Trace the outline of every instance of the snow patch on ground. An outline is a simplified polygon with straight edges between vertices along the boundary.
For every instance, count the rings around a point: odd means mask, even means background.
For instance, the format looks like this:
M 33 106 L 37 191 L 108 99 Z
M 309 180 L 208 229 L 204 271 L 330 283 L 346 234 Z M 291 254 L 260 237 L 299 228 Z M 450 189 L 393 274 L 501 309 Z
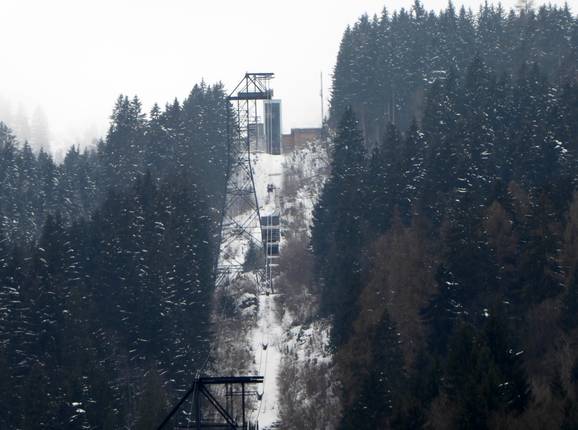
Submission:
M 312 224 L 314 207 L 320 195 L 329 171 L 329 160 L 326 146 L 322 145 L 318 142 L 308 142 L 304 147 L 287 155 L 284 164 L 284 179 L 285 187 L 282 201 L 284 212 L 282 220 L 288 232 L 292 235 L 305 234 L 310 237 L 310 228 Z
M 275 204 L 273 196 L 267 190 L 267 185 L 272 184 L 275 190 L 279 193 L 282 186 L 283 166 L 285 155 L 275 155 L 264 153 L 254 153 L 251 158 L 251 162 L 253 170 L 253 176 L 257 198 L 261 210 L 265 211 L 275 209 Z
M 291 355 L 301 362 L 312 362 L 313 364 L 324 363 L 330 363 L 332 358 L 329 341 L 329 322 L 322 320 L 318 320 L 306 325 L 291 325 L 295 323 L 287 312 L 284 318 L 284 330 L 286 334 L 286 338 L 284 344 L 284 351 L 286 355 Z

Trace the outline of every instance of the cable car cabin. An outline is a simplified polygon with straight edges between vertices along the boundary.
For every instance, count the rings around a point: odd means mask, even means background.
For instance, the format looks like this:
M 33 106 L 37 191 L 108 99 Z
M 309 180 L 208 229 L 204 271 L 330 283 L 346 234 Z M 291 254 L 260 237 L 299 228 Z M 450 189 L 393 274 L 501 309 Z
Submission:
M 271 214 L 273 215 L 269 215 L 261 216 L 261 224 L 263 227 L 274 226 L 279 226 L 280 222 L 280 216 L 277 214 Z
M 280 240 L 280 231 L 279 227 L 274 227 L 272 228 L 266 228 L 262 229 L 262 241 L 266 243 L 279 242 Z
M 278 243 L 268 243 L 267 246 L 267 256 L 279 256 L 280 252 L 280 248 Z

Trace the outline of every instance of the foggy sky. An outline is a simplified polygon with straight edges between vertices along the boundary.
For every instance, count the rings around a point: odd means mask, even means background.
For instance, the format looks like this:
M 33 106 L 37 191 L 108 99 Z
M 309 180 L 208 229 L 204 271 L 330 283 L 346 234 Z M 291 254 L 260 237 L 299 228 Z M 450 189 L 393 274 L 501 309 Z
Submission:
M 283 100 L 283 128 L 317 126 L 320 122 L 320 71 L 324 73 L 326 99 L 329 95 L 330 79 L 341 37 L 346 25 L 354 23 L 362 13 L 379 14 L 385 5 L 391 11 L 402 7 L 411 8 L 412 0 L 209 0 L 0 0 L 2 60 L 0 70 L 0 97 L 10 100 L 15 110 L 22 104 L 30 113 L 40 106 L 48 116 L 53 147 L 60 148 L 85 140 L 87 136 L 105 133 L 114 101 L 119 94 L 139 95 L 147 111 L 154 102 L 164 103 L 178 97 L 181 101 L 196 83 L 204 78 L 209 84 L 221 80 L 229 90 L 247 71 L 271 71 L 277 75 L 273 85 L 275 96 Z M 440 10 L 447 5 L 447 0 L 423 0 L 426 9 Z M 481 0 L 454 1 L 457 7 L 463 4 L 477 11 Z M 568 0 L 574 14 L 578 9 L 578 0 Z M 515 4 L 515 0 L 501 2 L 507 9 Z M 556 0 L 551 3 L 562 5 L 564 0 Z

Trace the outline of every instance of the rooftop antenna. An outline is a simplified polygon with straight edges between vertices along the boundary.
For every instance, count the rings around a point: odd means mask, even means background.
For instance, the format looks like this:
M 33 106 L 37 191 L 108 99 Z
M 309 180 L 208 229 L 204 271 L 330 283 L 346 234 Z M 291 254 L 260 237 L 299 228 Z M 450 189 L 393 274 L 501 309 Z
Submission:
M 321 108 L 321 129 L 325 128 L 324 127 L 324 101 L 323 82 L 323 73 L 321 70 L 320 75 L 320 88 Z

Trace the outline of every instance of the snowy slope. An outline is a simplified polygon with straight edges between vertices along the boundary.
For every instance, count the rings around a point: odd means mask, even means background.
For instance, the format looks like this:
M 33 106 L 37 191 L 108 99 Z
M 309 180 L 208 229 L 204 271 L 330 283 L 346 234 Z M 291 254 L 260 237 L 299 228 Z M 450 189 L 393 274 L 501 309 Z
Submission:
M 277 377 L 281 361 L 281 344 L 283 337 L 282 326 L 277 317 L 275 294 L 267 295 L 261 294 L 259 298 L 259 304 L 257 318 L 257 324 L 251 335 L 251 344 L 255 359 L 257 373 L 264 376 L 264 383 L 261 389 L 262 398 L 257 403 L 257 408 L 253 415 L 253 419 L 259 422 L 260 429 L 267 429 L 278 421 L 278 392 Z M 261 215 L 281 212 L 280 199 L 282 192 L 282 171 L 284 159 L 284 155 L 275 155 L 259 153 L 252 157 L 252 162 L 255 187 Z M 273 185 L 273 191 L 268 191 L 268 185 Z
M 304 326 L 297 315 L 280 308 L 287 298 L 279 294 L 259 294 L 253 273 L 244 273 L 241 281 L 236 283 L 235 288 L 225 291 L 242 309 L 237 319 L 221 316 L 216 325 L 223 327 L 217 349 L 218 369 L 243 374 L 256 374 L 264 376 L 264 384 L 257 388 L 258 396 L 250 417 L 251 422 L 258 421 L 260 430 L 277 428 L 281 423 L 282 397 L 280 388 L 284 383 L 279 377 L 288 362 L 293 362 L 309 368 L 321 364 L 329 366 L 331 359 L 328 349 L 327 323 L 315 322 Z M 283 258 L 283 245 L 298 234 L 308 236 L 314 207 L 327 175 L 327 157 L 325 149 L 317 142 L 289 154 L 277 155 L 258 153 L 252 155 L 251 160 L 254 184 L 261 216 L 278 212 L 281 217 L 281 261 Z M 238 238 L 230 244 L 228 251 L 230 261 L 243 262 L 249 247 L 249 239 Z M 239 219 L 246 215 L 238 214 Z
M 320 142 L 311 142 L 302 148 L 286 156 L 284 168 L 283 212 L 282 225 L 285 231 L 286 249 L 285 267 L 282 266 L 278 301 L 282 317 L 283 346 L 279 376 L 278 417 L 283 428 L 310 428 L 328 430 L 336 428 L 341 406 L 339 400 L 340 388 L 334 375 L 335 369 L 329 343 L 330 321 L 318 318 L 316 291 L 313 281 L 312 267 L 305 269 L 307 265 L 302 259 L 311 259 L 308 250 L 314 209 L 329 173 L 328 146 Z M 308 271 L 309 277 L 295 276 Z
M 283 327 L 278 320 L 276 313 L 276 308 L 275 295 L 261 295 L 259 298 L 259 309 L 258 324 L 252 335 L 252 345 L 256 360 L 258 374 L 264 375 L 264 382 L 261 393 L 262 397 L 255 412 L 255 420 L 259 422 L 260 428 L 266 429 L 278 421 L 278 377 L 282 356 Z
M 280 385 L 284 383 L 280 379 L 284 363 L 293 362 L 307 366 L 330 362 L 330 355 L 328 347 L 328 326 L 323 322 L 316 322 L 306 327 L 291 313 L 279 308 L 283 302 L 281 295 L 260 295 L 257 325 L 253 331 L 251 343 L 255 355 L 256 371 L 265 377 L 263 386 L 262 397 L 254 416 L 258 421 L 261 429 L 275 428 L 280 424 L 281 400 Z M 325 149 L 317 142 L 312 142 L 300 150 L 279 156 L 264 154 L 257 154 L 253 160 L 256 189 L 262 211 L 266 213 L 279 212 L 281 216 L 282 233 L 281 246 L 281 261 L 283 257 L 283 247 L 285 240 L 299 234 L 309 235 L 313 209 L 323 186 L 327 173 L 327 157 Z M 274 184 L 276 194 L 267 193 L 267 184 Z
M 282 182 L 284 155 L 274 155 L 263 153 L 257 153 L 252 156 L 251 161 L 253 169 L 255 188 L 261 211 L 268 212 L 275 209 L 275 196 L 267 192 L 267 184 L 273 184 L 277 198 L 281 192 Z

